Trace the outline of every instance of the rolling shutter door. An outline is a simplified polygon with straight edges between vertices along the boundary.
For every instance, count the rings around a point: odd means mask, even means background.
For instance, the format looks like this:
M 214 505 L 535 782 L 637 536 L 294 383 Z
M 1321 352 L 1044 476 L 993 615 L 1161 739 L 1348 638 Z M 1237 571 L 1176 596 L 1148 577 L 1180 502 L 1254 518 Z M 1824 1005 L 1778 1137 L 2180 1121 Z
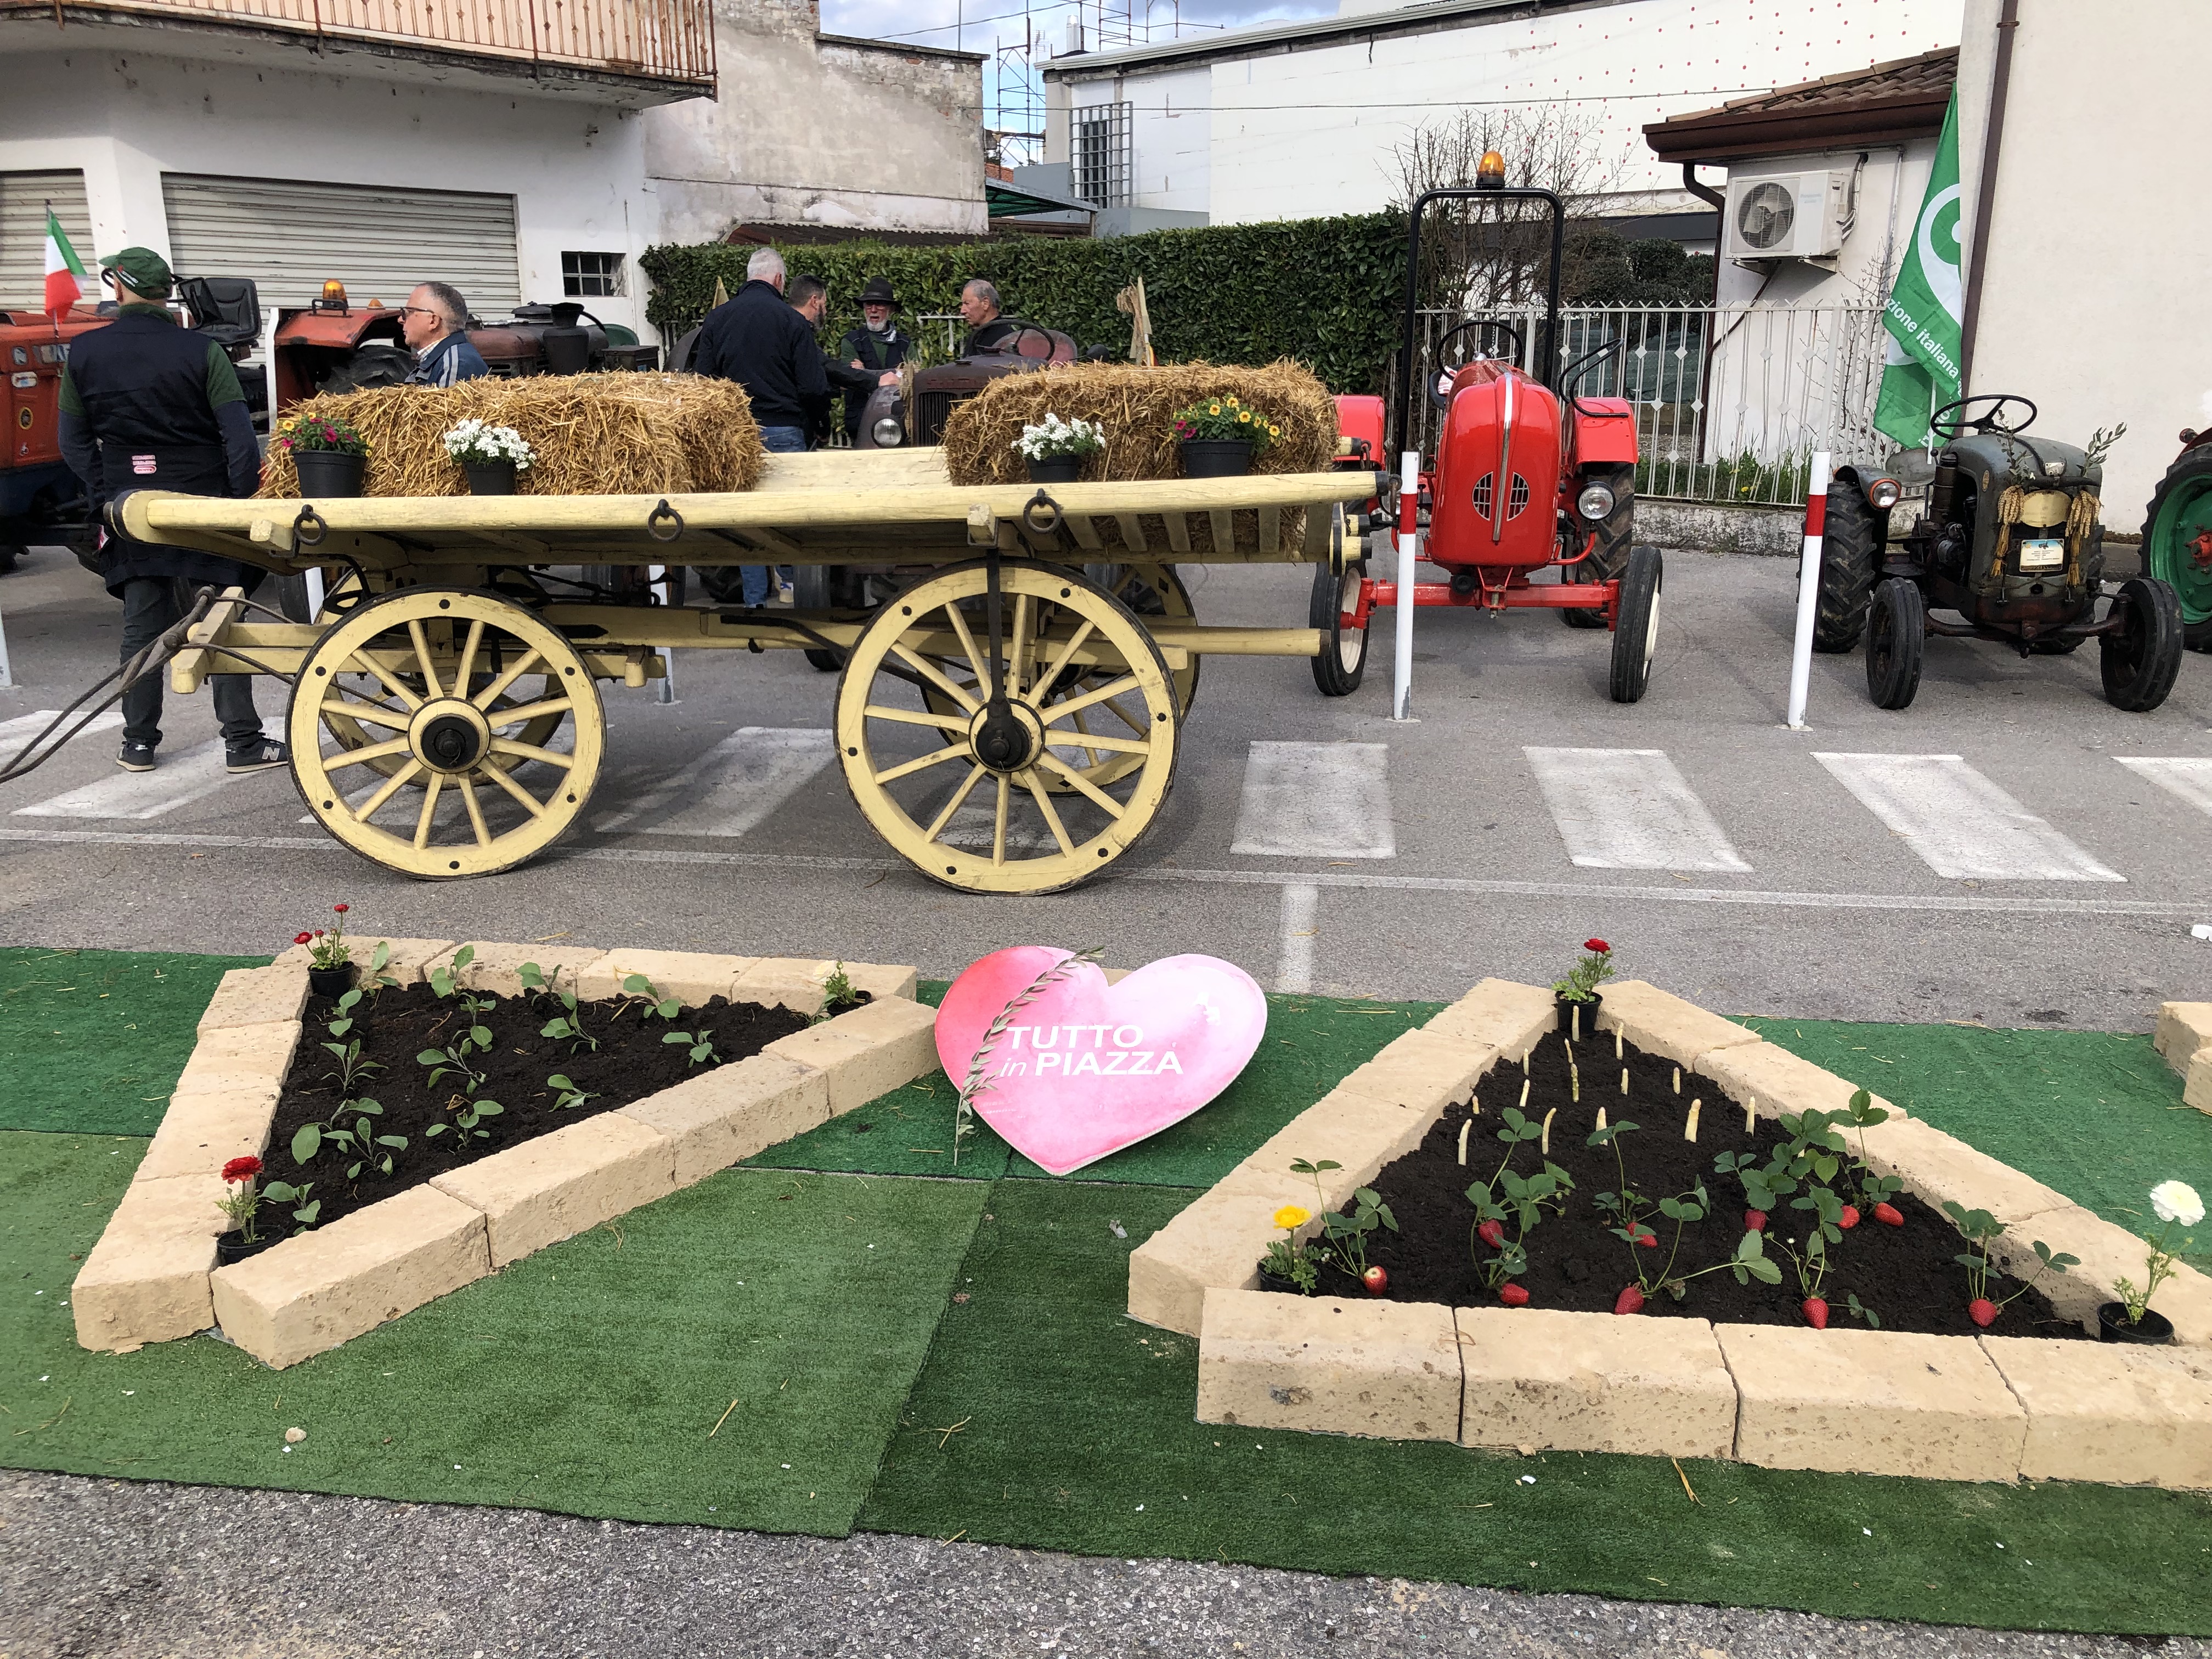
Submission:
M 76 169 L 33 172 L 0 172 L 0 309 L 43 310 L 45 225 L 47 204 L 50 200 L 87 273 L 82 285 L 87 303 L 101 297 L 82 173 Z
M 263 306 L 303 307 L 319 296 L 325 279 L 338 278 L 356 306 L 377 301 L 396 307 L 418 282 L 438 279 L 456 287 L 478 316 L 499 315 L 520 301 L 514 199 L 504 196 L 167 173 L 162 179 L 173 267 L 182 275 L 244 276 L 256 281 Z

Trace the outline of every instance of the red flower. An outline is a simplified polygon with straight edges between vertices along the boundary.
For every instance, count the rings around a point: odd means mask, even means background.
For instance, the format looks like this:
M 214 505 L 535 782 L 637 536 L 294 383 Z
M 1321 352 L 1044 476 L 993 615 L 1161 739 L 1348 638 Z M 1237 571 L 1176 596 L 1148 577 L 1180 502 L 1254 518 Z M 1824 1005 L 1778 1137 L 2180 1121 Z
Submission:
M 250 1181 L 260 1175 L 263 1169 L 262 1161 L 257 1157 L 248 1155 L 232 1158 L 222 1166 L 222 1179 L 228 1183 L 238 1183 Z
M 333 904 L 333 911 L 343 915 L 349 911 L 350 906 L 343 902 Z
M 295 936 L 295 945 L 306 945 L 311 943 L 313 936 L 311 933 L 303 931 Z
M 1584 949 L 1590 951 L 1603 954 L 1609 954 L 1610 949 L 1609 944 L 1601 939 L 1593 938 L 1584 941 Z
M 313 931 L 313 938 L 323 938 L 325 934 L 325 930 L 318 928 Z

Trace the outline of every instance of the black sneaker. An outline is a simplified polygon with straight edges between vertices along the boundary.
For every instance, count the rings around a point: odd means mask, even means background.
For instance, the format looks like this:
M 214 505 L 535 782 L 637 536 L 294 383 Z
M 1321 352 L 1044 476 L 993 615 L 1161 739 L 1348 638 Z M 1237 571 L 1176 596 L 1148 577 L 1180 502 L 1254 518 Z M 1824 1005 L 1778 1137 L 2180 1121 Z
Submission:
M 231 775 L 248 774 L 289 765 L 289 752 L 286 743 L 264 738 L 242 748 L 234 748 L 228 750 L 227 770 Z
M 155 769 L 156 763 L 155 745 L 127 740 L 123 741 L 118 757 L 118 765 L 127 771 L 147 772 Z

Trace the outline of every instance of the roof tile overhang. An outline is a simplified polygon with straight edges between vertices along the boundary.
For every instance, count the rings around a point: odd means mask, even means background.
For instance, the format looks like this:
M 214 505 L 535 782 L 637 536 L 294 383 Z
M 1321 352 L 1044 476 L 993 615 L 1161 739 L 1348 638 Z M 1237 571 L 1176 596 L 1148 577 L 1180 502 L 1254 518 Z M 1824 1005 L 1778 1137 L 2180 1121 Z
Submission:
M 1651 149 L 1662 161 L 1710 161 L 1933 137 L 1940 132 L 1957 74 L 1958 48 L 1949 47 L 1733 101 L 1721 107 L 1650 125 L 1644 131 Z

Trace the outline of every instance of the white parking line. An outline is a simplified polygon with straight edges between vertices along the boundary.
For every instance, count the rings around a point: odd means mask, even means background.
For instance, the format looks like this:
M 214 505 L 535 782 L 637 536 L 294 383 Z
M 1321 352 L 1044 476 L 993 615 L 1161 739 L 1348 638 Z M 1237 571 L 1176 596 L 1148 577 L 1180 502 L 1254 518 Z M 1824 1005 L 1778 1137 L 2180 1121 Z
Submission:
M 1318 888 L 1310 883 L 1293 883 L 1284 885 L 1281 898 L 1280 932 L 1277 989 L 1286 993 L 1310 991 L 1316 951 Z
M 2212 757 L 2115 757 L 2124 765 L 2177 798 L 2206 813 L 2212 814 Z
M 0 722 L 0 766 L 11 762 L 61 714 L 61 710 L 42 709 Z M 94 717 L 78 735 L 84 736 L 122 726 L 125 719 L 119 710 L 109 709 Z
M 1664 750 L 1550 748 L 1523 747 L 1573 864 L 1591 868 L 1692 870 L 1742 872 L 1751 870 Z
M 596 819 L 594 829 L 666 835 L 739 836 L 757 827 L 834 758 L 831 732 L 826 729 L 746 726 L 738 729 L 657 787 L 640 796 L 628 806 Z M 683 803 L 665 816 L 655 816 L 677 801 Z
M 1382 859 L 1396 855 L 1387 777 L 1388 744 L 1255 741 L 1249 746 L 1232 853 L 1249 855 Z
M 2105 866 L 1956 755 L 1887 755 L 1815 753 L 1814 757 L 1942 877 L 1963 878 L 2123 882 L 2125 878 Z
M 155 771 L 142 773 L 121 772 L 46 800 L 15 810 L 15 815 L 81 818 L 149 820 L 216 793 L 228 782 L 224 743 L 219 738 L 161 759 Z

